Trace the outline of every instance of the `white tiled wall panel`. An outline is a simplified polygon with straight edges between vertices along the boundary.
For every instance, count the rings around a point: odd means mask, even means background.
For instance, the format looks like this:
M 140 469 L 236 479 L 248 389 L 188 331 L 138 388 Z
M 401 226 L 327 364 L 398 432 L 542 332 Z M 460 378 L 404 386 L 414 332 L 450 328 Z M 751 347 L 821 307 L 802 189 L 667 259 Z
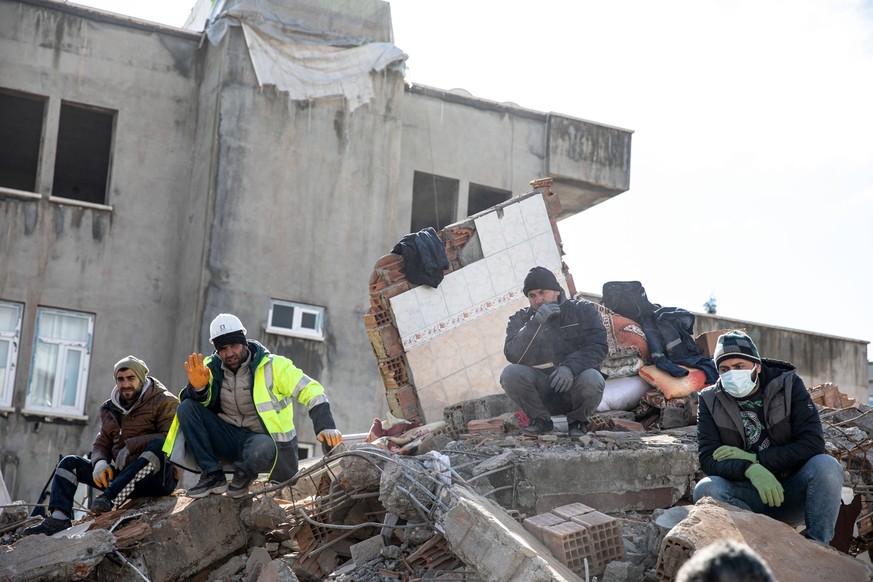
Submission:
M 561 260 L 542 197 L 535 196 L 505 207 L 500 218 L 495 210 L 476 219 L 475 224 L 482 247 L 484 258 L 447 275 L 437 289 L 422 285 L 390 299 L 390 303 L 406 350 L 407 360 L 428 421 L 440 420 L 444 406 L 458 401 L 500 392 L 499 376 L 507 363 L 502 351 L 507 320 L 511 314 L 528 304 L 521 291 L 524 278 L 533 266 L 543 266 L 554 271 L 565 290 L 566 283 L 560 274 Z

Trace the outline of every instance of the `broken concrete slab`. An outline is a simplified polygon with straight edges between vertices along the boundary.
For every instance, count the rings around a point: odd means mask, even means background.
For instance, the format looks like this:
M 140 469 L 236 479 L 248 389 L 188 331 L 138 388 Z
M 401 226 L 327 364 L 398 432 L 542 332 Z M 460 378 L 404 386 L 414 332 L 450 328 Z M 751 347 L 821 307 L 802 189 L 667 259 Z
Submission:
M 688 517 L 676 525 L 662 541 L 656 569 L 660 580 L 667 582 L 674 580 L 679 568 L 696 551 L 716 541 L 733 540 L 749 545 L 763 558 L 773 572 L 775 579 L 796 582 L 817 582 L 836 579 L 858 582 L 873 582 L 873 566 L 851 557 L 823 544 L 808 540 L 795 531 L 792 527 L 763 515 L 744 510 L 709 498 L 705 498 L 690 508 Z
M 518 464 L 519 479 L 532 485 L 535 492 L 535 507 L 518 507 L 527 514 L 544 513 L 558 506 L 579 502 L 605 512 L 635 510 L 648 510 L 672 506 L 681 498 L 687 496 L 698 467 L 696 444 L 685 444 L 677 440 L 670 444 L 648 446 L 637 437 L 638 448 L 607 450 L 592 450 L 585 448 L 545 450 L 525 459 Z M 497 487 L 511 485 L 512 471 L 490 475 L 491 482 Z M 627 435 L 638 433 L 613 433 Z
M 111 532 L 104 530 L 97 530 L 66 537 L 51 537 L 40 535 L 24 537 L 12 545 L 0 547 L 0 581 L 28 582 L 82 580 L 89 576 L 106 555 L 115 551 L 115 537 Z
M 381 534 L 372 537 L 352 545 L 351 544 L 350 550 L 352 558 L 355 564 L 361 565 L 379 556 L 382 548 L 385 547 L 385 542 Z
M 552 556 L 546 547 L 530 535 L 497 504 L 463 487 L 457 486 L 453 490 L 458 496 L 454 503 L 439 519 L 450 549 L 463 561 L 475 568 L 480 577 L 487 582 L 503 582 L 509 580 L 516 582 L 574 581 L 578 579 L 574 573 Z
M 249 505 L 250 499 L 237 500 L 221 495 L 211 495 L 200 499 L 172 496 L 157 498 L 133 505 L 132 510 L 142 512 L 142 518 L 151 525 L 134 547 L 126 551 L 130 560 L 135 561 L 150 580 L 173 580 L 191 576 L 245 547 L 250 533 L 240 517 L 241 505 Z M 95 568 L 95 573 L 100 580 L 123 580 L 128 573 L 123 565 L 119 565 L 109 560 L 104 560 Z M 105 514 L 101 518 L 108 518 L 110 525 L 118 516 Z M 109 526 L 105 519 L 99 519 L 95 525 Z

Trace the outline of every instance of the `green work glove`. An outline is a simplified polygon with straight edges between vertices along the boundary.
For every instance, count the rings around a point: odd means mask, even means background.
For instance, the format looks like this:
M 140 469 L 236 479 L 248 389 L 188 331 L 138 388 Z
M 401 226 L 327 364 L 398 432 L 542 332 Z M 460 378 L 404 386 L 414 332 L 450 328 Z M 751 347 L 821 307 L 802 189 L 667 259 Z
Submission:
M 736 447 L 732 447 L 727 445 L 722 445 L 716 449 L 711 457 L 717 461 L 726 461 L 729 459 L 737 459 L 743 461 L 748 461 L 751 463 L 757 462 L 757 458 L 754 453 L 750 453 Z
M 784 499 L 784 490 L 781 484 L 769 470 L 759 464 L 752 464 L 745 472 L 745 474 L 758 491 L 761 499 L 767 505 L 773 507 L 780 507 Z

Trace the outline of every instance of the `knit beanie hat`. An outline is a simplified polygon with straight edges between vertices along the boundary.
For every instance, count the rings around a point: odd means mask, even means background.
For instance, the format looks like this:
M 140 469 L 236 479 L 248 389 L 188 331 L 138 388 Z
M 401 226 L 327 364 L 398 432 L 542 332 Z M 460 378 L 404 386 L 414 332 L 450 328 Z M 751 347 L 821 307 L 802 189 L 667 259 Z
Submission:
M 718 337 L 716 343 L 713 355 L 716 365 L 719 365 L 720 361 L 731 358 L 739 358 L 760 364 L 761 360 L 757 347 L 750 337 L 746 334 L 740 331 L 732 330 Z
M 544 289 L 558 291 L 563 291 L 558 283 L 557 279 L 551 270 L 540 266 L 532 268 L 525 278 L 524 283 L 523 292 L 526 297 L 531 290 L 538 289 Z
M 116 363 L 114 367 L 114 379 L 116 378 L 119 370 L 124 369 L 129 369 L 134 373 L 143 385 L 146 383 L 146 377 L 149 371 L 149 369 L 145 363 L 131 354 Z
M 247 342 L 245 334 L 243 331 L 236 331 L 215 337 L 212 343 L 218 351 L 219 350 L 226 345 L 235 344 L 241 344 L 245 345 Z

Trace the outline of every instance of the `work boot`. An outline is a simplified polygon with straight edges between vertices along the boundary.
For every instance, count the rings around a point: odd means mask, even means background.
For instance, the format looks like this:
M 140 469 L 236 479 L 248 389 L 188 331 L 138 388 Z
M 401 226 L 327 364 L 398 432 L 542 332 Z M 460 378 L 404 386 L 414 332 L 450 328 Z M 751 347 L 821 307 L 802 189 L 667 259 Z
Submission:
M 50 536 L 71 527 L 71 519 L 59 519 L 51 517 L 47 517 L 39 524 L 27 528 L 22 532 L 23 536 L 43 534 Z
M 215 471 L 207 474 L 201 474 L 201 477 L 197 484 L 187 490 L 187 496 L 194 498 L 199 498 L 204 497 L 210 494 L 220 494 L 225 492 L 227 488 L 227 481 L 222 471 Z
M 108 512 L 113 510 L 113 503 L 104 493 L 95 499 L 92 503 L 90 509 L 91 513 L 98 515 Z
M 568 424 L 568 437 L 571 439 L 578 439 L 581 437 L 586 435 L 588 431 L 587 428 L 587 424 L 580 421 L 570 421 Z
M 232 498 L 240 498 L 246 496 L 248 493 L 249 486 L 254 479 L 254 476 L 252 476 L 239 469 L 235 471 L 232 481 L 227 488 L 227 495 Z
M 552 433 L 554 427 L 551 418 L 536 418 L 531 420 L 530 425 L 522 430 L 522 435 L 529 436 L 534 436 Z

